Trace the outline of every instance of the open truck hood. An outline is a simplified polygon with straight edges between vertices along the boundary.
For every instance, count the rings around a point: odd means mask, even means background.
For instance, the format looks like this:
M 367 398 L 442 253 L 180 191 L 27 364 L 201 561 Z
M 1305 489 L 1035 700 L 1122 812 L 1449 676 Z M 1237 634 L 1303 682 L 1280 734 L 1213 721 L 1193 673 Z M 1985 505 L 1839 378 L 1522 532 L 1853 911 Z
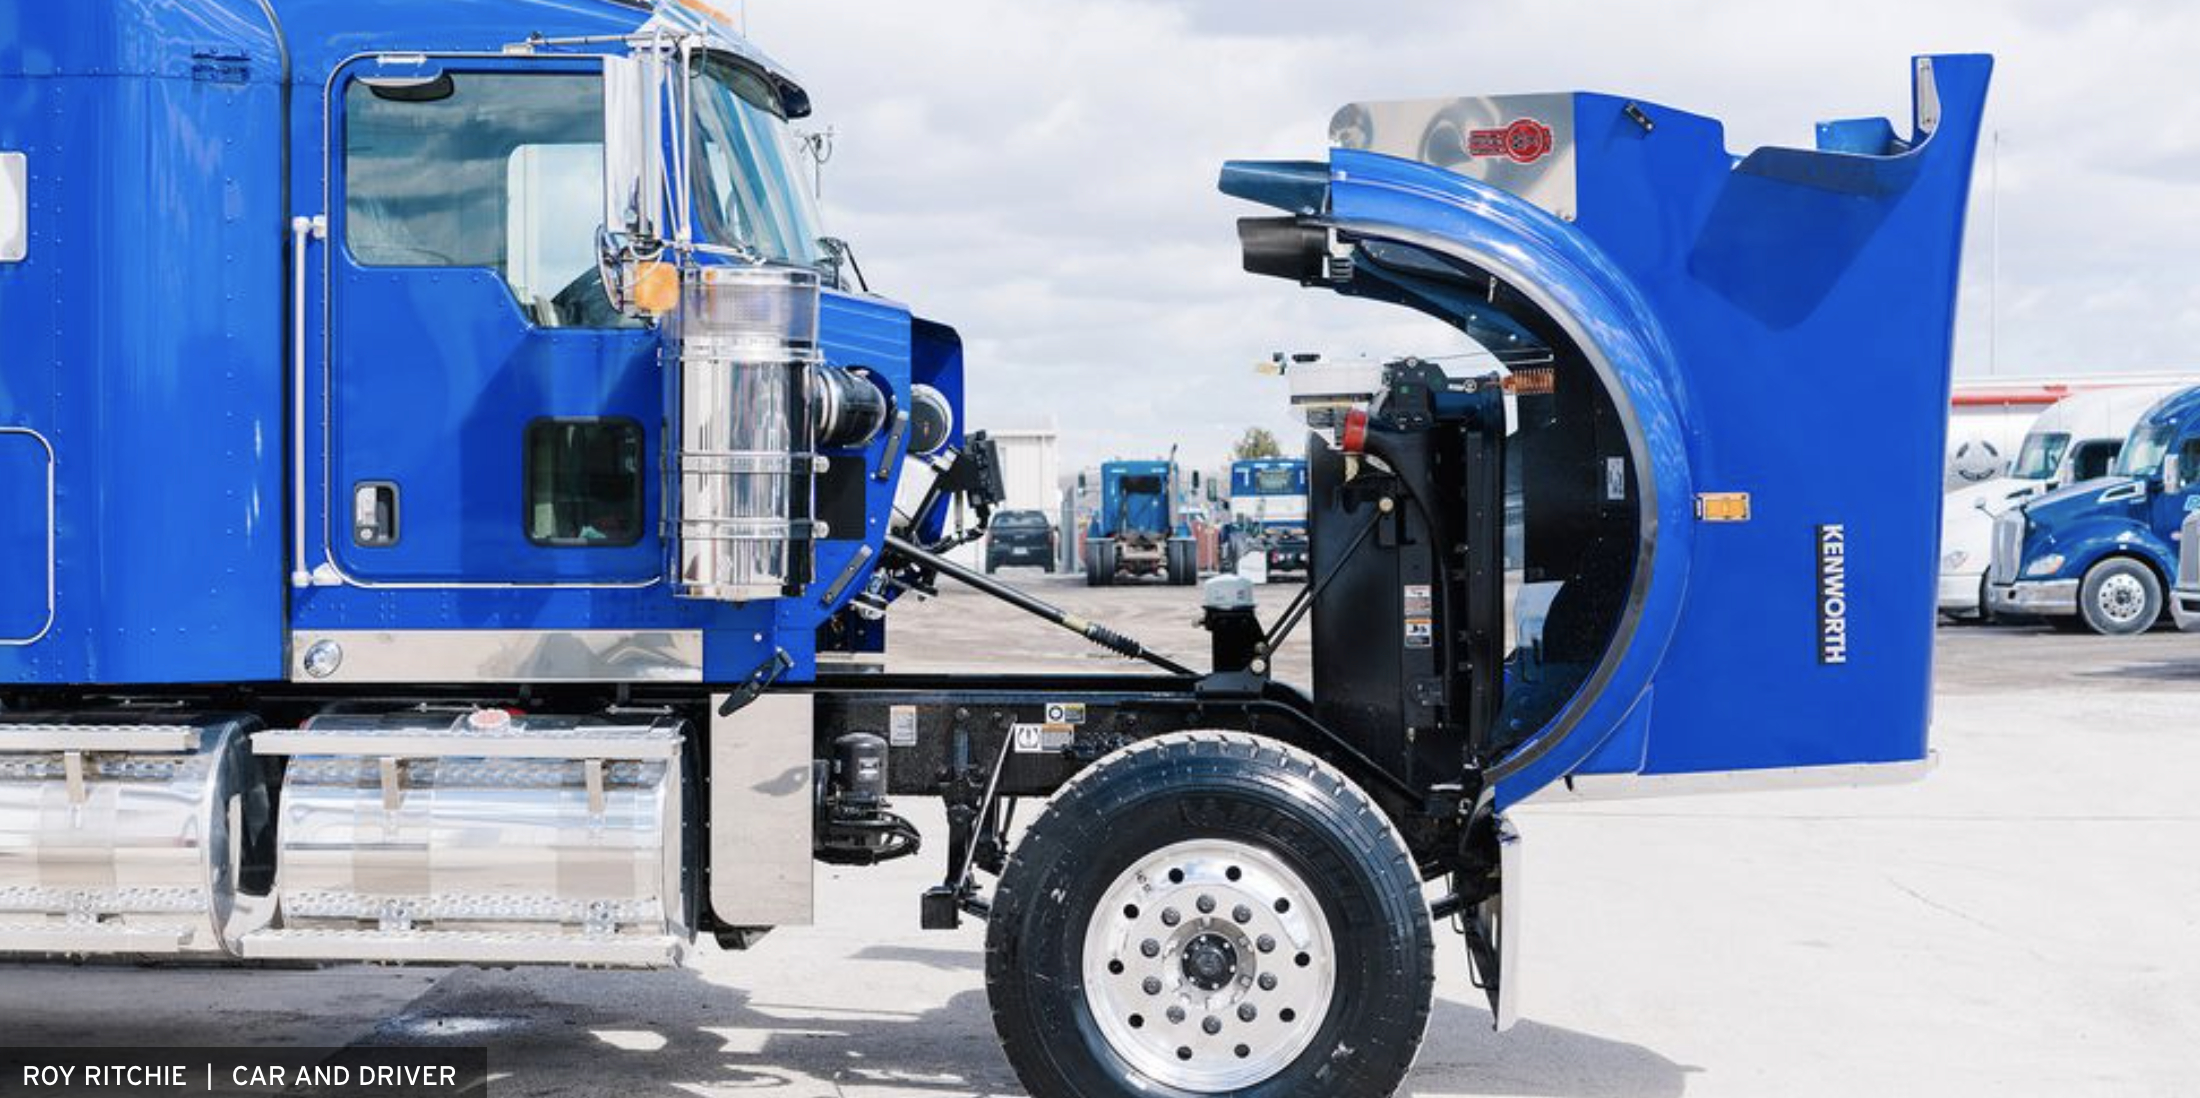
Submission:
M 1768 148 L 1732 157 L 1717 121 L 1637 100 L 1591 93 L 1352 105 L 1339 112 L 1327 162 L 1234 162 L 1223 169 L 1222 190 L 1284 212 L 1240 222 L 1247 270 L 1411 307 L 1459 328 L 1500 355 L 1538 348 L 1561 363 L 1560 385 L 1600 385 L 1618 424 L 1610 450 L 1631 469 L 1631 486 L 1607 503 L 1632 507 L 1631 579 L 1595 666 L 1556 711 L 1521 729 L 1489 771 L 1499 810 L 1541 791 L 1638 793 L 1686 785 L 1811 783 L 1916 771 L 1927 759 L 1937 543 L 1955 295 L 1965 204 L 1991 59 L 1943 55 L 1913 61 L 1914 116 L 1905 135 L 1883 120 L 1823 122 L 1815 149 Z M 1820 433 L 1795 427 L 1792 409 L 1872 408 L 1881 445 L 1829 461 Z

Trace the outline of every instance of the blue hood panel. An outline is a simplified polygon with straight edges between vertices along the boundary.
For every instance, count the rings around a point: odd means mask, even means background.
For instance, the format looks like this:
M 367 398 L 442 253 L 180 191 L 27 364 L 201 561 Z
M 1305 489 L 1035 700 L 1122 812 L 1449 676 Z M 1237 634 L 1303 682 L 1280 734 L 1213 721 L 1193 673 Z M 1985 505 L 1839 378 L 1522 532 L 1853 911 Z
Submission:
M 1383 297 L 1441 316 L 1495 350 L 1525 329 L 1557 330 L 1592 363 L 1621 416 L 1641 492 L 1635 580 L 1618 636 L 1574 699 L 1492 768 L 1500 809 L 1570 775 L 1653 776 L 1918 761 L 1927 755 L 1940 495 L 1958 265 L 1969 179 L 1991 61 L 1982 55 L 1917 59 L 1915 128 L 1903 138 L 1884 122 L 1825 124 L 1818 149 L 1766 149 L 1736 160 L 1716 120 L 1600 94 L 1524 97 L 1566 113 L 1541 119 L 1543 145 L 1514 146 L 1571 173 L 1569 190 L 1506 189 L 1504 172 L 1465 162 L 1488 130 L 1447 145 L 1423 135 L 1420 156 L 1451 167 L 1339 147 L 1326 164 L 1236 163 L 1224 169 L 1223 190 L 1280 208 L 1345 249 L 1405 248 L 1490 275 L 1545 316 L 1532 318 L 1492 290 L 1486 303 L 1422 300 L 1308 272 L 1301 279 L 1354 295 Z M 1830 437 L 1794 411 L 1873 408 L 1873 445 L 1829 450 Z M 1709 492 L 1750 494 L 1748 522 L 1699 524 L 1695 498 Z M 1830 599 L 1820 585 L 1828 555 L 1840 557 Z

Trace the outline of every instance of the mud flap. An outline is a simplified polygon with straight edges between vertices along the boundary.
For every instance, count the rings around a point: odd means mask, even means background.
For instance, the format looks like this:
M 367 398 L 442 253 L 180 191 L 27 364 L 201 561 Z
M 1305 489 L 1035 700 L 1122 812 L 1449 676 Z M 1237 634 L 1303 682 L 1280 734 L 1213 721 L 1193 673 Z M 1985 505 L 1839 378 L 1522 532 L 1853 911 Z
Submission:
M 1500 886 L 1498 895 L 1475 906 L 1469 914 L 1467 935 L 1475 985 L 1486 992 L 1493 1015 L 1493 1029 L 1498 1032 L 1508 1031 L 1518 1019 L 1519 983 L 1517 968 L 1521 927 L 1523 923 L 1522 892 L 1523 849 L 1520 836 L 1510 820 L 1500 819 L 1497 824 L 1500 859 Z

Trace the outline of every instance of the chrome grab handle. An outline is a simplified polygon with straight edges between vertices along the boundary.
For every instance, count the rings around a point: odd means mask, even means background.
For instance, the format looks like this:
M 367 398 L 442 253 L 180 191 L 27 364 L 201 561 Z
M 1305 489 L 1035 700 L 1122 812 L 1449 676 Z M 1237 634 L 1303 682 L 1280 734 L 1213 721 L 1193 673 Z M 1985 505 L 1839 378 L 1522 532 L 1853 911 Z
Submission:
M 307 483 L 306 445 L 307 415 L 307 256 L 310 240 L 326 237 L 327 216 L 300 216 L 291 220 L 292 395 L 293 565 L 289 581 L 295 587 L 311 586 L 311 572 L 306 565 Z

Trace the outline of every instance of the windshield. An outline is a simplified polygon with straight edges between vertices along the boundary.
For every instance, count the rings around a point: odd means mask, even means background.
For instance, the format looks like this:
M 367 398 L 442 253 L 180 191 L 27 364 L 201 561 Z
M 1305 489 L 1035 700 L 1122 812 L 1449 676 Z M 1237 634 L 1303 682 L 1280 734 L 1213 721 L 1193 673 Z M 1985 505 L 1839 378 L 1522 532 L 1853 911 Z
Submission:
M 2166 422 L 2143 422 L 2132 431 L 2119 457 L 2117 471 L 2121 476 L 2146 477 L 2157 469 L 2166 453 L 2173 434 L 2173 424 Z
M 2026 436 L 2010 471 L 2012 477 L 2031 480 L 2047 480 L 2053 476 L 2071 439 L 2067 433 L 2035 433 Z
M 813 196 L 797 169 L 796 143 L 774 87 L 754 70 L 714 56 L 699 63 L 693 85 L 695 123 L 692 170 L 701 240 L 713 244 L 751 249 L 766 259 L 809 265 L 821 260 L 820 229 Z

